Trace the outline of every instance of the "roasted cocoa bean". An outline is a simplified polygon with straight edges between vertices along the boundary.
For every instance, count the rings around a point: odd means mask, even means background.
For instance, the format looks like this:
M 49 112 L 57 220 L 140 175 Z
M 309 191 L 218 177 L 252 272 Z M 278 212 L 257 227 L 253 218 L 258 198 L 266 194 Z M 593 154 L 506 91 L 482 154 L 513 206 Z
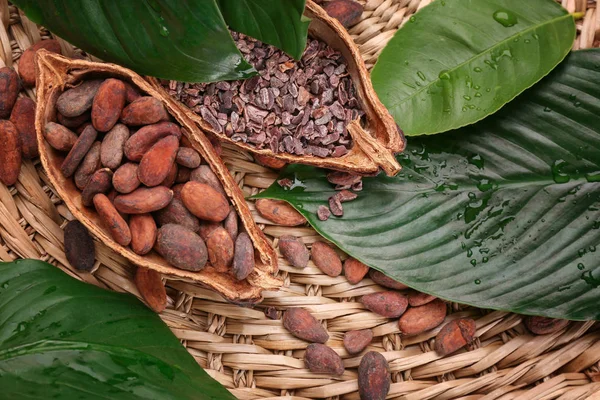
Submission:
M 119 244 L 123 246 L 128 246 L 131 242 L 132 237 L 130 229 L 126 222 L 113 205 L 106 195 L 101 193 L 95 195 L 93 199 L 93 203 L 97 211 L 105 226 L 109 231 L 114 240 Z
M 176 161 L 178 164 L 187 168 L 194 169 L 199 167 L 202 160 L 198 152 L 191 148 L 182 147 L 177 151 Z
M 226 272 L 233 262 L 234 256 L 234 242 L 229 234 L 224 228 L 218 227 L 207 237 L 206 244 L 210 263 L 218 272 Z M 254 260 L 253 251 L 252 249 L 250 253 L 252 256 L 252 265 Z M 255 267 L 253 265 L 250 271 Z M 241 260 L 245 262 L 247 260 Z
M 174 224 L 181 225 L 194 232 L 198 232 L 200 228 L 200 222 L 196 216 L 195 216 L 186 208 L 181 200 L 175 198 L 164 208 L 155 213 L 156 220 L 159 226 L 162 226 L 168 224 Z
M 162 281 L 160 273 L 156 271 L 141 267 L 138 267 L 135 274 L 134 281 L 138 290 L 148 306 L 157 313 L 161 312 L 166 308 L 167 302 L 167 297 L 166 290 Z
M 258 199 L 255 203 L 256 210 L 262 217 L 278 225 L 287 226 L 296 226 L 305 224 L 307 221 L 302 215 L 286 202 L 277 200 L 265 199 Z
M 371 342 L 373 338 L 373 333 L 371 329 L 365 329 L 361 330 L 349 331 L 344 334 L 343 344 L 345 348 L 350 355 L 360 354 Z
M 358 389 L 361 400 L 384 400 L 390 389 L 390 374 L 388 362 L 383 355 L 377 352 L 371 351 L 363 356 L 358 368 Z
M 177 174 L 175 180 L 176 183 L 185 183 L 189 181 L 191 176 L 191 170 L 188 168 L 181 166 L 180 165 L 177 169 Z
M 360 21 L 363 10 L 363 5 L 353 0 L 333 0 L 325 3 L 323 7 L 326 12 L 332 17 L 336 19 L 346 28 L 348 28 Z
M 409 336 L 416 335 L 432 329 L 442 324 L 445 318 L 447 310 L 446 305 L 443 301 L 437 299 L 422 306 L 409 308 L 402 316 L 399 320 L 399 328 L 402 335 Z
M 435 338 L 435 351 L 439 354 L 444 356 L 452 353 L 472 342 L 474 336 L 476 331 L 476 322 L 472 319 L 458 319 L 449 322 L 439 331 Z
M 436 297 L 425 293 L 417 292 L 413 292 L 409 293 L 408 297 L 409 305 L 412 307 L 416 307 L 421 306 L 430 302 L 436 299 Z
M 141 95 L 138 90 L 129 83 L 128 82 L 124 82 L 126 90 L 126 103 L 131 103 L 141 97 Z
M 199 182 L 190 181 L 184 185 L 181 195 L 184 204 L 188 210 L 199 218 L 207 221 L 218 222 L 222 221 L 228 216 L 230 209 L 227 199 L 225 197 L 210 186 Z
M 178 165 L 175 163 L 173 163 L 170 168 L 166 178 L 162 181 L 160 185 L 163 186 L 169 187 L 169 188 L 175 184 L 176 179 L 178 172 Z
M 316 343 L 312 343 L 307 346 L 304 358 L 305 365 L 312 373 L 324 373 L 334 375 L 343 375 L 345 369 L 341 357 L 332 349 L 324 344 Z
M 339 276 L 342 271 L 342 263 L 340 258 L 333 248 L 322 242 L 316 242 L 312 244 L 311 252 L 311 256 L 314 263 L 321 271 L 329 276 L 334 277 Z
M 79 85 L 65 91 L 59 96 L 56 102 L 56 107 L 58 111 L 63 117 L 70 118 L 76 118 L 86 114 L 87 111 L 91 110 L 94 98 L 96 95 L 100 86 L 104 81 L 100 79 L 90 80 L 81 82 Z
M 78 138 L 78 136 L 74 133 L 65 127 L 59 124 L 52 122 L 47 122 L 44 128 L 44 136 L 46 140 L 50 145 L 50 146 L 59 151 L 66 152 L 70 151 L 74 145 Z
M 397 292 L 389 291 L 384 292 L 380 292 L 364 295 L 361 299 L 361 303 L 369 310 L 375 313 L 383 316 L 387 318 L 398 318 L 405 312 L 408 306 L 408 301 L 407 297 Z
M 128 159 L 132 161 L 139 162 L 142 158 L 157 141 L 168 136 L 173 135 L 180 139 L 181 139 L 181 130 L 179 126 L 170 122 L 160 122 L 155 124 L 145 126 L 141 128 L 130 137 L 127 141 L 124 148 L 125 154 Z
M 128 194 L 118 195 L 115 199 L 115 207 L 121 212 L 128 214 L 143 214 L 157 211 L 167 206 L 171 201 L 173 197 L 173 192 L 168 188 L 160 186 L 156 187 L 150 188 L 141 187 Z
M 35 86 L 36 82 L 35 56 L 38 50 L 43 49 L 47 50 L 47 51 L 60 54 L 60 46 L 57 40 L 52 39 L 48 40 L 44 40 L 36 43 L 25 50 L 19 59 L 18 64 L 18 68 L 19 74 L 24 84 L 28 86 Z
M 113 170 L 117 170 L 122 163 L 123 159 L 125 142 L 129 139 L 130 133 L 128 127 L 122 124 L 116 124 L 105 136 L 102 142 L 101 157 L 102 165 Z
M 199 234 L 204 241 L 207 241 L 208 238 L 213 231 L 223 226 L 222 225 L 222 224 L 218 222 L 200 221 L 200 227 L 198 231 Z
M 317 210 L 317 215 L 319 219 L 319 220 L 324 221 L 328 220 L 331 214 L 331 212 L 328 207 L 321 205 L 320 205 Z
M 78 127 L 75 131 L 76 134 L 79 135 L 89 126 L 93 126 L 91 122 L 85 122 L 85 123 Z
M 112 181 L 115 190 L 122 194 L 127 194 L 132 192 L 139 187 L 141 183 L 138 178 L 138 164 L 132 163 L 125 163 L 115 171 Z
M 57 121 L 62 125 L 70 129 L 76 129 L 78 128 L 87 122 L 89 122 L 91 117 L 91 112 L 86 110 L 82 115 L 75 117 L 70 118 L 66 117 L 59 113 L 57 113 Z
M 80 271 L 90 272 L 93 270 L 95 261 L 95 247 L 94 242 L 86 227 L 77 220 L 68 222 L 64 229 L 64 242 L 66 258 L 73 267 Z
M 248 275 L 252 272 L 255 266 L 254 250 L 252 242 L 248 234 L 244 232 L 240 232 L 235 241 L 235 249 L 232 269 L 234 275 L 237 280 L 241 280 L 246 279 Z M 214 232 L 209 236 L 209 240 L 216 233 Z
M 239 226 L 238 228 L 238 217 L 236 212 L 235 209 L 231 208 L 231 210 L 226 219 L 224 220 L 223 225 L 225 229 L 229 234 L 232 239 L 234 240 L 237 238 Z
M 144 96 L 136 99 L 124 108 L 121 114 L 121 122 L 130 126 L 136 126 L 153 124 L 160 121 L 168 121 L 169 116 L 163 104 L 159 99 L 149 96 Z
M 101 168 L 101 160 L 100 156 L 101 148 L 101 143 L 97 140 L 92 146 L 77 169 L 74 175 L 74 180 L 75 184 L 79 190 L 83 190 L 90 180 L 92 175 L 99 169 Z
M 373 269 L 368 272 L 370 277 L 373 281 L 381 286 L 392 289 L 401 290 L 409 288 L 405 284 L 398 282 L 387 276 L 381 272 Z
M 93 173 L 87 184 L 83 190 L 81 196 L 83 206 L 91 207 L 93 203 L 93 199 L 96 194 L 103 193 L 107 193 L 111 187 L 111 183 L 113 175 L 109 169 L 100 169 Z
M 193 169 L 190 176 L 190 180 L 208 185 L 220 193 L 224 196 L 226 196 L 225 191 L 221 183 L 216 175 L 208 165 L 201 165 L 199 168 Z
M 157 227 L 154 218 L 149 214 L 139 214 L 135 215 L 132 215 L 129 221 L 129 225 L 132 237 L 131 244 L 132 250 L 139 255 L 144 255 L 149 253 L 152 249 L 156 241 L 157 235 Z
M 89 151 L 96 140 L 99 133 L 91 126 L 88 126 L 82 133 L 77 140 L 61 165 L 61 173 L 67 178 L 73 175 Z
M 156 249 L 160 255 L 164 257 L 166 261 L 175 267 L 191 271 L 199 271 L 203 269 L 207 263 L 208 257 L 207 249 L 203 240 L 195 233 L 180 225 L 168 224 L 161 227 L 158 231 L 158 235 L 156 243 Z
M 283 257 L 293 266 L 299 268 L 305 268 L 307 265 L 310 258 L 310 254 L 307 248 L 302 241 L 295 237 L 290 235 L 284 235 L 279 238 L 279 249 Z
M 355 285 L 360 282 L 369 271 L 369 267 L 366 265 L 355 259 L 350 257 L 351 258 L 346 259 L 343 265 L 344 273 L 346 278 L 350 284 Z
M 17 182 L 21 167 L 22 155 L 21 144 L 19 134 L 14 124 L 7 120 L 0 120 L 0 181 L 7 186 L 13 185 Z
M 16 102 L 10 116 L 10 120 L 15 126 L 18 132 L 20 139 L 22 152 L 22 156 L 29 159 L 37 157 L 39 154 L 35 128 L 35 113 L 36 105 L 34 101 L 27 97 L 20 97 Z
M 558 331 L 564 328 L 568 325 L 569 321 L 567 320 L 547 318 L 548 317 L 531 316 L 524 319 L 524 323 L 528 330 L 533 333 L 537 335 L 543 335 L 553 333 Z
M 141 183 L 149 187 L 157 186 L 166 179 L 174 164 L 179 146 L 179 141 L 177 137 L 173 136 L 169 136 L 158 141 L 143 157 L 138 168 L 138 177 Z
M 326 343 L 329 339 L 329 335 L 325 329 L 312 315 L 309 311 L 303 308 L 292 308 L 285 311 L 282 318 L 283 326 L 293 335 L 298 338 L 315 343 Z
M 124 106 L 126 93 L 124 84 L 121 80 L 110 78 L 102 82 L 93 100 L 91 116 L 92 123 L 95 129 L 101 132 L 107 132 L 113 128 L 119 119 Z
M 8 67 L 0 68 L 0 118 L 4 119 L 9 117 L 16 101 L 20 90 L 20 85 L 18 76 L 14 69 Z

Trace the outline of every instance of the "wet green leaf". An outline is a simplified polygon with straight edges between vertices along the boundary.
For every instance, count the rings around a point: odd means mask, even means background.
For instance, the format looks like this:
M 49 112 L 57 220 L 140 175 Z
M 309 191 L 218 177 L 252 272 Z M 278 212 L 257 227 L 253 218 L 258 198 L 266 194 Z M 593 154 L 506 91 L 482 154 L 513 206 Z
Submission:
M 600 49 L 575 52 L 548 77 L 493 116 L 475 125 L 435 137 L 410 138 L 406 152 L 398 158 L 404 169 L 397 177 L 365 178 L 363 190 L 355 201 L 344 204 L 344 216 L 323 222 L 314 213 L 335 192 L 325 178 L 325 171 L 298 165 L 289 166 L 282 174 L 295 182 L 291 191 L 274 184 L 258 197 L 285 199 L 302 213 L 318 232 L 361 261 L 414 288 L 449 300 L 481 307 L 576 320 L 600 319 L 600 144 Z
M 475 122 L 495 112 L 524 90 L 533 85 L 552 70 L 568 53 L 575 37 L 575 26 L 572 16 L 553 0 L 437 0 L 415 14 L 396 34 L 383 51 L 373 70 L 372 79 L 375 90 L 407 135 L 433 134 L 458 128 Z
M 160 318 L 147 308 L 133 296 L 107 291 L 73 279 L 52 265 L 36 260 L 20 260 L 12 263 L 0 263 L 0 377 L 1 397 L 8 399 L 52 398 L 67 399 L 197 399 L 208 400 L 235 399 L 229 392 L 205 373 Z

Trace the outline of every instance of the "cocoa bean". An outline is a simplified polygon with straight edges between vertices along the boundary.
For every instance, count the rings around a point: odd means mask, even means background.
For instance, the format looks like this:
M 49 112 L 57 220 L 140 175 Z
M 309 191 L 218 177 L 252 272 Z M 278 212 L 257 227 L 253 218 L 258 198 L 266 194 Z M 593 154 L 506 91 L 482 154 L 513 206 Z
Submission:
M 120 166 L 123 160 L 125 142 L 129 139 L 130 133 L 128 127 L 122 124 L 116 124 L 105 136 L 102 142 L 101 156 L 102 164 L 106 167 L 115 170 Z
M 80 271 L 92 272 L 95 261 L 95 247 L 94 242 L 86 227 L 77 220 L 68 222 L 64 229 L 64 242 L 66 258 L 73 267 Z
M 72 118 L 66 117 L 59 113 L 57 113 L 57 121 L 62 125 L 70 129 L 76 129 L 78 128 L 87 122 L 89 122 L 91 117 L 91 111 L 87 111 L 79 116 L 73 117 Z
M 78 138 L 78 136 L 74 133 L 65 127 L 59 124 L 52 122 L 47 122 L 44 128 L 44 136 L 50 146 L 59 151 L 65 152 L 69 152 L 74 145 Z
M 164 121 L 169 119 L 169 116 L 163 104 L 160 100 L 150 96 L 144 96 L 136 99 L 124 108 L 121 114 L 121 122 L 130 126 L 136 126 L 153 124 L 160 121 Z
M 24 84 L 28 86 L 35 86 L 36 82 L 36 77 L 35 58 L 37 51 L 43 48 L 44 49 L 50 52 L 60 54 L 60 46 L 57 40 L 51 39 L 49 40 L 44 40 L 36 43 L 25 50 L 19 59 L 18 64 L 18 68 L 19 74 Z
M 87 80 L 80 83 L 79 85 L 65 91 L 59 96 L 56 102 L 56 108 L 61 115 L 67 118 L 75 118 L 86 114 L 87 111 L 91 110 L 94 98 L 96 95 L 100 86 L 105 81 L 101 79 L 96 79 L 94 80 Z
M 305 268 L 307 265 L 310 258 L 310 254 L 307 248 L 302 241 L 295 237 L 290 235 L 284 235 L 279 238 L 279 249 L 283 257 L 293 266 L 299 268 Z
M 344 334 L 343 344 L 345 348 L 350 355 L 360 354 L 371 342 L 373 338 L 373 333 L 371 329 L 365 329 L 361 330 L 349 331 Z
M 252 242 L 248 234 L 242 231 L 236 238 L 234 256 L 232 269 L 234 275 L 237 280 L 241 280 L 246 279 L 248 275 L 252 272 L 255 266 L 254 251 Z M 209 240 L 216 233 L 214 232 L 209 236 Z
M 397 292 L 389 291 L 385 292 L 379 292 L 366 295 L 361 298 L 361 303 L 369 310 L 375 313 L 383 316 L 387 318 L 396 318 L 401 316 L 406 310 L 408 306 L 408 301 L 407 297 Z
M 157 235 L 157 227 L 154 218 L 149 214 L 139 214 L 135 215 L 132 215 L 129 221 L 129 225 L 132 237 L 131 244 L 132 250 L 139 255 L 144 255 L 149 253 L 152 249 L 156 241 Z
M 90 180 L 92 175 L 99 169 L 101 168 L 101 161 L 100 156 L 101 142 L 96 141 L 92 146 L 87 154 L 84 158 L 80 165 L 77 169 L 74 176 L 74 181 L 79 190 L 83 190 Z
M 369 276 L 373 281 L 381 286 L 392 289 L 401 290 L 409 288 L 404 283 L 398 282 L 387 276 L 381 272 L 373 269 L 369 270 Z
M 217 229 L 213 230 L 206 241 L 206 242 L 210 264 L 219 272 L 226 272 L 233 262 L 234 256 L 234 242 L 229 234 L 224 228 L 218 227 Z M 252 264 L 254 260 L 253 255 L 251 250 L 252 260 Z M 252 266 L 251 271 L 254 267 Z
M 160 186 L 158 187 L 149 188 L 141 187 L 128 194 L 118 195 L 115 199 L 115 207 L 121 212 L 128 214 L 143 214 L 157 211 L 167 206 L 171 201 L 173 197 L 173 192 L 168 188 Z
M 474 336 L 476 331 L 476 322 L 472 319 L 458 319 L 449 322 L 439 331 L 435 338 L 435 351 L 439 354 L 444 356 L 452 353 L 472 342 Z
M 89 151 L 96 140 L 99 133 L 91 126 L 90 126 L 84 130 L 77 140 L 61 165 L 61 173 L 67 178 L 73 175 Z
M 138 178 L 138 164 L 132 163 L 125 163 L 115 171 L 112 181 L 114 187 L 116 191 L 123 194 L 127 194 L 132 192 L 139 187 L 141 183 Z
M 262 216 L 278 225 L 287 226 L 296 226 L 305 224 L 307 221 L 302 215 L 286 202 L 277 200 L 265 199 L 260 199 L 255 202 L 256 211 Z
M 125 104 L 125 85 L 121 80 L 110 78 L 104 81 L 100 86 L 93 100 L 91 116 L 92 123 L 95 129 L 101 132 L 107 132 L 113 128 L 119 119 L 121 113 Z
M 189 181 L 190 179 L 191 174 L 191 170 L 188 168 L 181 166 L 179 166 L 177 170 L 177 175 L 175 179 L 176 184 L 177 183 L 185 183 Z
M 0 69 L 0 118 L 4 119 L 9 117 L 19 93 L 20 89 L 20 83 L 16 72 L 12 68 L 4 67 Z
M 176 162 L 180 165 L 192 169 L 198 168 L 200 165 L 202 160 L 198 152 L 191 148 L 182 147 L 177 151 Z
M 333 171 L 327 174 L 326 179 L 331 183 L 338 186 L 350 186 L 357 183 L 361 181 L 362 176 L 345 172 L 337 171 Z
M 564 328 L 568 325 L 569 321 L 560 319 L 555 319 L 544 317 L 535 316 L 531 316 L 524 319 L 524 323 L 528 330 L 537 335 L 543 335 L 553 333 L 558 331 Z
M 39 154 L 35 128 L 35 113 L 36 105 L 34 101 L 27 97 L 20 97 L 16 102 L 10 116 L 10 120 L 15 126 L 20 138 L 22 152 L 22 156 L 29 159 L 37 157 Z
M 179 146 L 179 140 L 174 136 L 169 136 L 158 141 L 143 157 L 138 168 L 138 177 L 140 182 L 150 187 L 157 186 L 167 178 L 175 160 Z
M 200 227 L 198 231 L 199 234 L 204 241 L 206 241 L 212 232 L 217 229 L 223 226 L 222 225 L 222 224 L 218 222 L 200 221 Z
M 127 103 L 131 103 L 141 97 L 141 95 L 137 89 L 131 84 L 127 82 L 124 82 L 126 90 L 126 101 Z
M 347 258 L 343 264 L 344 274 L 346 278 L 350 284 L 355 285 L 359 283 L 369 271 L 369 267 L 368 266 L 353 258 Z
M 170 168 L 166 178 L 162 181 L 160 185 L 163 186 L 169 187 L 169 188 L 174 185 L 178 172 L 178 165 L 175 163 L 173 163 Z
M 184 185 L 181 193 L 183 202 L 190 212 L 199 218 L 207 221 L 218 222 L 222 221 L 226 218 L 230 211 L 229 205 L 227 200 L 224 196 L 208 185 L 201 183 L 190 181 Z
M 371 351 L 365 354 L 361 360 L 358 369 L 358 389 L 361 400 L 384 400 L 390 389 L 390 374 L 388 362 L 383 355 L 377 352 Z
M 316 343 L 312 343 L 307 346 L 304 358 L 305 365 L 312 373 L 325 373 L 333 375 L 343 375 L 345 369 L 341 357 L 332 349 L 324 344 Z
M 155 213 L 156 220 L 159 226 L 162 226 L 168 224 L 174 224 L 181 225 L 194 232 L 198 232 L 200 228 L 200 222 L 197 217 L 190 213 L 190 211 L 186 208 L 181 200 L 173 198 L 173 200 L 164 208 Z
M 206 246 L 204 242 L 198 235 L 184 227 L 179 225 L 168 224 L 161 227 L 158 231 L 158 235 L 156 243 L 156 249 L 159 254 L 165 258 L 165 260 L 175 267 L 191 271 L 200 271 L 205 267 L 208 257 Z
M 148 306 L 157 313 L 163 312 L 167 304 L 167 297 L 166 290 L 162 281 L 160 273 L 156 271 L 141 267 L 138 267 L 135 274 L 134 281 L 138 290 Z
M 13 123 L 7 120 L 0 120 L 0 182 L 4 183 L 7 187 L 13 185 L 17 182 L 21 167 L 22 156 L 21 143 L 17 129 Z
M 409 308 L 402 316 L 398 322 L 401 333 L 406 336 L 416 335 L 432 329 L 440 325 L 444 321 L 447 311 L 446 304 L 442 301 L 437 299 L 422 306 Z
M 114 240 L 119 244 L 123 246 L 128 246 L 132 240 L 131 232 L 127 223 L 115 208 L 106 195 L 101 193 L 95 195 L 93 199 L 93 203 L 97 211 L 105 226 L 109 231 Z
M 154 124 L 145 126 L 141 128 L 130 137 L 125 144 L 124 151 L 127 158 L 132 161 L 139 162 L 142 158 L 157 141 L 168 136 L 173 135 L 180 139 L 181 139 L 181 130 L 179 126 L 170 122 L 161 122 Z
M 270 156 L 259 154 L 254 154 L 253 156 L 255 161 L 260 165 L 277 170 L 284 168 L 287 164 L 286 162 Z
M 236 212 L 235 209 L 231 208 L 231 210 L 227 217 L 224 221 L 223 224 L 225 229 L 229 234 L 233 241 L 237 238 L 239 226 L 238 228 L 238 217 Z
M 413 292 L 409 293 L 408 297 L 409 305 L 412 307 L 417 307 L 428 303 L 436 299 L 436 297 L 425 293 L 417 292 Z
M 201 165 L 199 168 L 193 169 L 191 173 L 190 180 L 193 181 L 209 185 L 224 196 L 226 196 L 225 191 L 221 183 L 210 167 L 211 166 L 205 165 Z
M 292 308 L 285 311 L 282 318 L 283 326 L 293 335 L 298 338 L 315 343 L 326 343 L 329 339 L 329 335 L 325 329 L 312 315 L 309 311 L 303 308 Z
M 89 126 L 93 126 L 91 122 L 85 122 L 85 123 L 78 127 L 75 131 L 76 134 L 79 135 Z
M 363 5 L 353 0 L 333 0 L 325 3 L 323 7 L 326 12 L 332 17 L 338 20 L 345 28 L 349 28 L 359 22 L 363 11 Z
M 339 276 L 342 271 L 342 263 L 340 258 L 332 247 L 322 242 L 316 242 L 312 244 L 311 252 L 311 256 L 314 263 L 321 271 L 329 276 L 334 277 Z
M 111 183 L 113 175 L 109 169 L 100 169 L 93 173 L 87 184 L 84 188 L 81 195 L 82 203 L 84 206 L 91 207 L 93 203 L 93 199 L 95 195 L 101 193 L 105 193 L 109 191 L 111 187 Z

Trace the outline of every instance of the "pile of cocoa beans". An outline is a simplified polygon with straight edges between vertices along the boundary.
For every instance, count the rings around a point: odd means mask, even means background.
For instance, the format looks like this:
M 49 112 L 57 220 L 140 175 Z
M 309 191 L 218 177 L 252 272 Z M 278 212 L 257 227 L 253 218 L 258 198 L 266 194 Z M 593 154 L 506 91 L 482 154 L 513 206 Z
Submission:
M 86 207 L 94 207 L 113 239 L 122 246 L 129 246 L 136 254 L 145 255 L 154 249 L 169 263 L 175 267 L 192 271 L 200 271 L 209 263 L 219 272 L 230 273 L 238 280 L 244 280 L 254 268 L 254 250 L 249 234 L 240 231 L 241 225 L 221 183 L 209 165 L 203 163 L 202 158 L 183 134 L 181 126 L 173 121 L 162 102 L 154 97 L 142 95 L 130 83 L 113 78 L 83 81 L 63 92 L 56 101 L 57 122 L 47 122 L 44 128 L 44 136 L 50 147 L 66 155 L 60 169 L 64 177 L 73 179 L 75 185 L 81 192 L 81 202 Z

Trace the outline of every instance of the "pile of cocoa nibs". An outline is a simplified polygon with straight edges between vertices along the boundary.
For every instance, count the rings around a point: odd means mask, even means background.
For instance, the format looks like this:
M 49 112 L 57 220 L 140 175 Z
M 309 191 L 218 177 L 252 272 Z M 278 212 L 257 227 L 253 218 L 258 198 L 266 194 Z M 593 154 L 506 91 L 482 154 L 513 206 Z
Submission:
M 183 103 L 209 123 L 215 131 L 223 133 L 234 141 L 246 143 L 258 149 L 269 149 L 274 153 L 284 153 L 322 157 L 339 157 L 345 155 L 353 145 L 346 126 L 352 121 L 361 118 L 364 114 L 356 97 L 354 85 L 347 71 L 347 64 L 340 53 L 319 40 L 309 39 L 301 60 L 297 62 L 275 47 L 233 31 L 232 35 L 239 49 L 249 63 L 258 71 L 259 75 L 246 80 L 212 83 L 185 83 L 174 81 L 162 81 L 170 95 Z

